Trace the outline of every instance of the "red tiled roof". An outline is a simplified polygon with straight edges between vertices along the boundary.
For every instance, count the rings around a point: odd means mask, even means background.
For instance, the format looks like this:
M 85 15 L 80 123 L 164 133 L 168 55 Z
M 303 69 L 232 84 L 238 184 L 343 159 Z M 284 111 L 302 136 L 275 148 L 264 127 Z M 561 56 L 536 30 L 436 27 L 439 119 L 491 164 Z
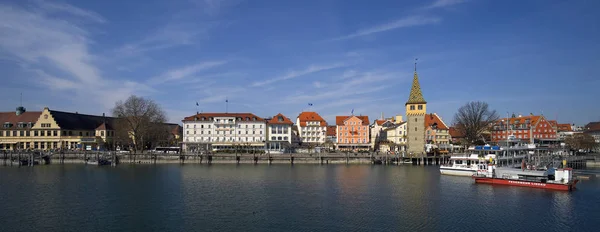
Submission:
M 592 122 L 588 123 L 585 127 L 585 131 L 587 132 L 591 132 L 600 131 L 600 122 Z
M 271 119 L 267 121 L 269 122 L 267 123 L 272 124 L 282 124 L 293 125 L 293 122 L 288 118 L 283 115 L 283 114 L 280 113 L 276 115 Z
M 301 112 L 299 116 L 296 118 L 298 118 L 300 122 L 300 126 L 304 127 L 305 126 L 307 125 L 306 121 L 318 121 L 320 122 L 320 126 L 327 126 L 327 124 L 326 122 L 318 113 L 314 112 Z
M 336 136 L 337 132 L 336 134 L 337 127 L 335 126 L 327 126 L 327 128 L 326 135 L 329 136 Z
M 448 130 L 448 128 L 447 126 L 441 119 L 438 115 L 434 113 L 430 113 L 425 115 L 425 120 L 424 120 L 426 128 L 433 125 L 433 124 L 437 124 L 437 128 L 441 130 Z
M 380 126 L 388 120 L 384 120 L 378 119 L 379 120 L 375 120 L 375 123 Z
M 200 113 L 192 116 L 186 117 L 181 121 L 209 121 L 214 120 L 215 117 L 235 117 L 237 122 L 238 121 L 264 121 L 264 119 L 257 116 L 251 113 Z
M 550 120 L 548 121 L 552 127 L 557 127 L 558 126 L 558 122 L 555 120 Z
M 529 115 L 531 116 L 525 116 L 512 118 L 511 117 L 509 122 L 511 125 L 518 124 L 523 124 L 529 119 L 531 124 L 534 125 L 543 117 L 541 116 Z M 500 118 L 500 119 L 496 121 L 497 122 L 495 123 L 506 122 L 507 118 Z
M 336 125 L 344 126 L 343 125 L 345 120 L 350 118 L 354 116 L 361 120 L 362 121 L 362 125 L 369 125 L 369 121 L 368 116 L 358 116 L 354 115 L 352 116 L 336 116 Z
M 455 127 L 450 127 L 449 129 L 449 133 L 452 138 L 462 138 L 465 136 Z
M 572 127 L 570 123 L 569 125 L 568 123 L 566 124 L 559 124 L 557 125 L 558 129 L 558 131 L 566 132 L 571 131 L 572 131 Z
M 16 115 L 16 112 L 0 112 L 0 125 L 1 123 L 0 129 L 12 129 L 17 128 L 19 122 L 20 123 L 31 123 L 35 124 L 40 116 L 42 112 L 24 112 L 20 115 Z M 5 123 L 9 123 L 10 127 L 5 127 Z

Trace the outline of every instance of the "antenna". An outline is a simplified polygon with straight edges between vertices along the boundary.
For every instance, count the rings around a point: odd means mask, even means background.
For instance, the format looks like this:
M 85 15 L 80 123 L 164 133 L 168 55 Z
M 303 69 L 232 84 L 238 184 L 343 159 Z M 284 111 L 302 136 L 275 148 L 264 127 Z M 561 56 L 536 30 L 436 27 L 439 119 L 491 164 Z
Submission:
M 418 58 L 415 58 L 414 68 L 414 72 L 418 71 L 417 70 L 417 64 Z

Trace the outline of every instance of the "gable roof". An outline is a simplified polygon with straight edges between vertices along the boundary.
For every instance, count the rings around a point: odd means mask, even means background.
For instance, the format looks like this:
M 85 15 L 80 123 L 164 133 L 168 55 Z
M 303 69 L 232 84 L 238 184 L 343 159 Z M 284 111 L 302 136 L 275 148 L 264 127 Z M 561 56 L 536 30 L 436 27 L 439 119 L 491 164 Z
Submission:
M 453 127 L 449 127 L 449 133 L 452 138 L 463 138 L 466 136 L 461 132 L 454 126 Z
M 557 126 L 557 130 L 562 132 L 566 132 L 573 131 L 572 125 L 567 123 L 568 124 L 558 124 Z
M 595 132 L 600 131 L 600 122 L 592 122 L 588 123 L 585 127 L 585 132 Z
M 387 121 L 389 120 L 376 119 L 378 120 L 375 120 L 375 124 L 380 126 Z
M 555 120 L 548 120 L 548 121 L 552 127 L 558 127 L 558 122 Z
M 349 119 L 353 117 L 356 117 L 362 121 L 362 125 L 369 125 L 369 121 L 368 116 L 360 116 L 352 115 L 350 116 L 336 116 L 336 125 L 340 126 L 344 126 L 344 122 Z
M 327 126 L 326 135 L 329 136 L 336 136 L 337 132 L 336 134 L 337 127 L 332 125 L 333 126 Z
M 531 124 L 534 125 L 536 125 L 540 119 L 543 119 L 543 116 L 529 115 L 530 116 L 525 116 L 509 118 L 509 124 L 513 125 L 518 124 L 522 124 L 526 123 L 529 118 Z M 507 118 L 501 118 L 496 121 L 497 124 L 502 123 L 507 121 Z
M 66 130 L 95 130 L 103 124 L 106 123 L 110 125 L 104 127 L 108 128 L 112 128 L 111 124 L 113 123 L 115 118 L 106 116 L 99 116 L 82 114 L 50 110 L 48 110 L 60 128 Z
M 238 121 L 243 121 L 247 122 L 252 121 L 264 121 L 264 119 L 255 115 L 251 113 L 198 113 L 198 114 L 187 117 L 186 117 L 182 120 L 183 122 L 188 121 L 211 121 L 216 117 L 235 117 L 237 122 Z
M 274 117 L 267 121 L 267 123 L 272 124 L 278 124 L 293 125 L 293 122 L 288 118 L 283 115 L 284 114 L 279 113 L 278 114 L 274 116 Z
M 40 116 L 42 112 L 24 112 L 20 115 L 16 115 L 16 112 L 0 112 L 0 125 L 1 123 L 0 129 L 10 129 L 17 128 L 18 124 L 18 123 L 22 122 L 23 123 L 31 123 L 35 124 Z M 4 125 L 5 123 L 9 123 L 10 127 L 5 128 Z
M 310 112 L 306 111 L 308 112 L 301 112 L 297 118 L 298 118 L 300 122 L 300 126 L 304 127 L 305 125 L 306 127 L 308 121 L 316 121 L 320 122 L 319 126 L 327 126 L 327 124 L 326 122 L 318 113 L 314 112 Z
M 425 120 L 424 120 L 426 128 L 435 124 L 436 124 L 438 129 L 442 130 L 446 130 L 450 129 L 448 127 L 441 119 L 438 115 L 434 113 L 430 113 L 425 115 Z

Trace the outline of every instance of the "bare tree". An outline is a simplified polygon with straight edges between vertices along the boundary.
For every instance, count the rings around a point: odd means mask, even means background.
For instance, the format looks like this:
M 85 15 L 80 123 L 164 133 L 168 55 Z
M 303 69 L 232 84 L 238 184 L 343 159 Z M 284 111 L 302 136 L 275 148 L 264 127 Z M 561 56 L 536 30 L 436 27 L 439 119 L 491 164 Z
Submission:
M 152 146 L 156 139 L 161 138 L 167 130 L 163 124 L 166 120 L 166 114 L 160 106 L 152 100 L 133 95 L 124 101 L 117 101 L 112 111 L 113 116 L 117 118 L 117 122 L 115 124 L 117 136 L 122 142 L 129 141 L 134 151 L 142 150 L 148 146 Z
M 582 150 L 587 151 L 595 149 L 598 147 L 598 143 L 596 143 L 595 139 L 591 135 L 583 133 L 578 133 L 569 136 L 565 138 L 565 143 L 572 149 L 577 151 Z
M 496 121 L 499 117 L 495 110 L 490 110 L 487 103 L 478 101 L 469 102 L 458 109 L 458 111 L 454 117 L 454 122 L 458 131 L 464 135 L 465 142 L 469 145 L 473 144 L 482 139 L 482 136 L 485 131 L 489 129 L 491 124 Z

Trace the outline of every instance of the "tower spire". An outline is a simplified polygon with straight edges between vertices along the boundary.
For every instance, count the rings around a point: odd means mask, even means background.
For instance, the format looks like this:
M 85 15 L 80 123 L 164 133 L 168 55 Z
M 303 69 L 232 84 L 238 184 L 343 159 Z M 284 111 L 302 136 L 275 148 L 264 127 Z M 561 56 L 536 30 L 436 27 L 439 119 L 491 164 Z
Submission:
M 425 104 L 428 103 L 424 100 L 420 86 L 419 80 L 418 79 L 418 75 L 416 71 L 416 64 L 417 59 L 415 59 L 415 71 L 414 73 L 412 85 L 408 101 L 407 100 L 406 104 Z

